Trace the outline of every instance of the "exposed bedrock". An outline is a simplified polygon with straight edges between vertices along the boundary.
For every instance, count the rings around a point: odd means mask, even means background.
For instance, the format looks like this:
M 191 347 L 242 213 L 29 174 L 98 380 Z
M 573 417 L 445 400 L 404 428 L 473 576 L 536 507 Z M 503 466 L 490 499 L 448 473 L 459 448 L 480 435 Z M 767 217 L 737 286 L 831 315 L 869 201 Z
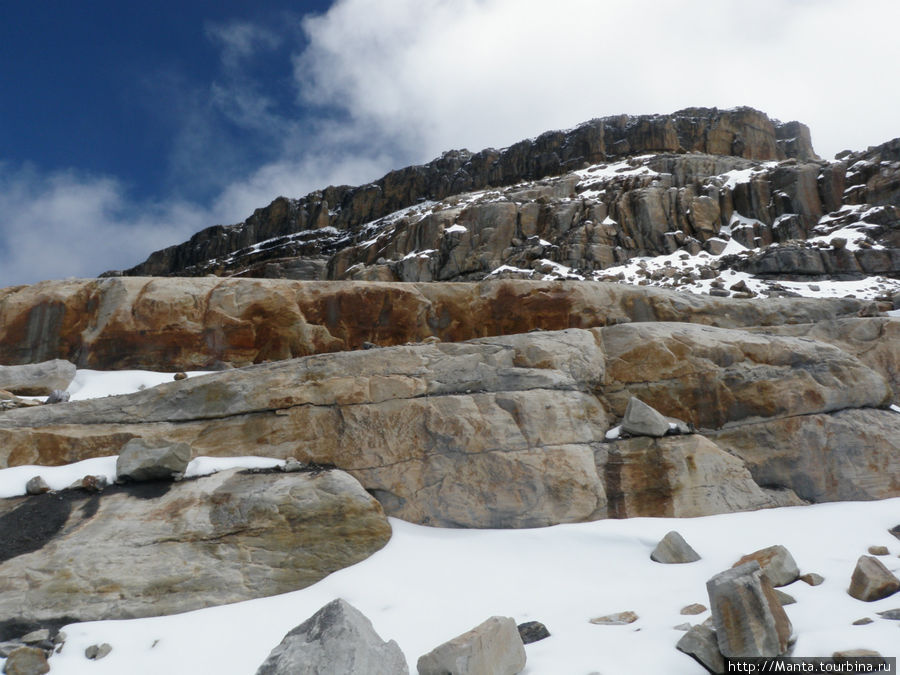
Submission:
M 224 363 L 235 366 L 359 348 L 367 342 L 386 347 L 435 337 L 453 342 L 494 335 L 521 333 L 534 329 L 588 328 L 631 322 L 680 321 L 730 328 L 811 323 L 870 312 L 872 303 L 847 298 L 824 300 L 777 298 L 745 300 L 694 295 L 673 291 L 612 283 L 510 280 L 447 284 L 351 282 L 311 282 L 253 279 L 206 278 L 118 278 L 60 281 L 0 289 L 0 363 L 11 365 L 63 358 L 83 368 L 110 369 L 139 368 L 158 370 L 216 369 Z
M 254 473 L 232 470 L 178 483 L 158 481 L 108 488 L 99 495 L 77 490 L 0 501 L 0 525 L 5 543 L 0 560 L 0 616 L 23 622 L 81 621 L 163 615 L 288 592 L 310 585 L 332 572 L 363 560 L 386 544 L 392 531 L 380 505 L 350 476 L 340 471 L 279 473 Z
M 792 488 L 808 500 L 827 501 L 851 495 L 874 498 L 898 495 L 896 438 L 900 438 L 900 414 L 876 409 L 891 400 L 886 377 L 838 347 L 807 339 L 680 323 L 635 323 L 583 330 L 546 331 L 478 339 L 462 343 L 437 343 L 318 355 L 246 367 L 166 384 L 130 395 L 10 411 L 0 416 L 0 465 L 61 464 L 88 457 L 116 454 L 131 437 L 188 442 L 196 455 L 264 455 L 333 464 L 355 476 L 381 502 L 388 514 L 431 525 L 479 527 L 529 527 L 623 515 L 698 515 L 786 502 L 769 489 Z M 633 394 L 666 414 L 695 423 L 706 435 L 606 441 L 605 437 Z M 767 429 L 771 437 L 755 445 L 761 448 L 783 448 L 784 458 L 778 462 L 747 453 L 739 440 L 756 429 Z M 835 462 L 850 454 L 857 468 L 837 481 L 819 479 L 828 462 L 808 463 L 815 452 Z M 878 422 L 861 426 L 854 446 L 836 430 L 856 415 Z M 794 426 L 818 418 L 828 429 L 819 435 L 798 435 Z M 803 481 L 822 487 L 805 489 Z M 650 490 L 655 498 L 637 496 Z

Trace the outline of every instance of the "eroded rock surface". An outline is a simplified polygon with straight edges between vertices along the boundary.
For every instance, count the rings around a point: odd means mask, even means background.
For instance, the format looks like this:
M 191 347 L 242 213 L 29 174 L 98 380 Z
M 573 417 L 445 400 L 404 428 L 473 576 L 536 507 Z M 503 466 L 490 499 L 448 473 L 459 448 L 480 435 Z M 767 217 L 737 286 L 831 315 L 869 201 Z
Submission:
M 387 543 L 391 530 L 380 505 L 351 476 L 337 470 L 317 473 L 254 473 L 231 470 L 175 484 L 160 481 L 106 489 L 101 496 L 75 491 L 0 501 L 0 528 L 4 543 L 0 574 L 0 615 L 26 622 L 92 620 L 164 615 L 286 592 L 308 586 L 332 572 L 364 559 Z

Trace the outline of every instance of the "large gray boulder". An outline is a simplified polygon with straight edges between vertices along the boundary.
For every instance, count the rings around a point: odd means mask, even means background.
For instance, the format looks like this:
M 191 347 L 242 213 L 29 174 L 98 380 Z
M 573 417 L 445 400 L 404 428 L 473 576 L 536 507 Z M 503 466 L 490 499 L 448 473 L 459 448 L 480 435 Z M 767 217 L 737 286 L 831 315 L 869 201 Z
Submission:
M 375 631 L 369 619 L 358 610 L 342 599 L 336 599 L 322 608 L 306 621 L 287 633 L 279 645 L 274 648 L 264 663 L 256 670 L 256 675 L 371 675 L 377 673 L 387 675 L 405 675 L 409 672 L 406 660 L 398 644 L 393 640 L 384 642 Z
M 756 560 L 717 574 L 707 582 L 712 617 L 720 652 L 724 657 L 771 657 L 783 655 L 787 652 L 792 629 L 791 623 L 778 600 L 771 585 Z
M 5 390 L 17 395 L 42 396 L 50 395 L 54 390 L 66 390 L 71 383 L 76 373 L 76 366 L 68 361 L 59 359 L 39 363 L 10 366 L 0 366 L 0 390 Z
M 310 585 L 334 571 L 363 560 L 386 544 L 392 531 L 379 504 L 348 474 L 335 470 L 318 472 L 248 472 L 235 469 L 176 483 L 158 481 L 107 487 L 100 495 L 77 490 L 0 501 L 0 615 L 37 623 L 59 619 L 83 621 L 164 615 L 292 591 Z
M 703 624 L 692 626 L 687 632 L 675 645 L 678 650 L 694 658 L 710 672 L 716 674 L 722 674 L 726 672 L 724 659 L 719 650 L 715 629 Z
M 526 662 L 526 653 L 514 619 L 510 617 L 494 616 L 471 630 L 437 647 L 417 660 L 418 675 L 479 675 L 483 674 L 500 675 L 514 675 L 524 669 Z
M 174 474 L 184 474 L 192 457 L 191 447 L 186 443 L 180 442 L 151 442 L 141 438 L 137 438 L 129 441 L 125 444 L 119 454 L 116 464 L 116 475 L 118 480 L 142 481 L 171 478 Z

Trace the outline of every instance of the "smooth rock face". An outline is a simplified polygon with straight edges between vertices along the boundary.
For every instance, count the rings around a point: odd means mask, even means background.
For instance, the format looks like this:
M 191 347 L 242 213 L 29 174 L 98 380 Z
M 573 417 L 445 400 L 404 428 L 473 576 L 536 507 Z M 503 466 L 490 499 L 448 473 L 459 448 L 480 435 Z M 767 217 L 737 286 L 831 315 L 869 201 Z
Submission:
M 152 482 L 109 488 L 98 496 L 79 491 L 0 500 L 0 532 L 4 541 L 4 559 L 0 565 L 0 615 L 36 622 L 62 617 L 82 621 L 162 615 L 282 593 L 305 587 L 334 571 L 360 561 L 386 544 L 391 529 L 379 504 L 350 476 L 340 471 L 314 473 L 252 473 L 232 470 L 178 483 Z
M 771 585 L 757 562 L 752 561 L 718 574 L 707 582 L 712 617 L 721 654 L 726 657 L 780 656 L 786 653 L 792 628 L 789 620 L 777 598 Z
M 0 389 L 5 390 L 17 395 L 44 396 L 51 394 L 55 390 L 65 390 L 74 378 L 76 371 L 75 365 L 62 359 L 56 359 L 49 361 L 24 365 L 12 365 L 8 366 L 0 365 Z
M 892 573 L 885 566 L 879 559 L 871 556 L 860 556 L 851 578 L 851 582 L 848 592 L 854 598 L 868 602 L 879 600 L 890 596 L 900 591 L 900 580 Z
M 151 443 L 143 439 L 131 439 L 122 448 L 116 461 L 116 474 L 118 480 L 144 481 L 170 478 L 175 474 L 184 474 L 192 457 L 191 447 L 185 443 Z
M 709 671 L 716 674 L 725 673 L 725 665 L 723 656 L 719 651 L 718 643 L 715 631 L 709 627 L 701 624 L 692 627 L 676 644 L 677 649 L 694 658 Z
M 720 299 L 615 283 L 507 280 L 446 284 L 361 282 L 307 282 L 267 279 L 131 278 L 46 282 L 29 286 L 0 289 L 0 363 L 28 363 L 55 358 L 69 359 L 80 367 L 106 370 L 136 368 L 163 370 L 211 369 L 222 362 L 240 366 L 319 353 L 358 349 L 365 341 L 387 347 L 436 336 L 447 343 L 487 336 L 522 333 L 535 329 L 589 328 L 626 322 L 681 321 L 731 328 L 819 322 L 840 317 L 854 317 L 867 303 L 851 299 L 818 300 L 770 298 L 763 301 Z
M 669 430 L 669 423 L 667 419 L 655 410 L 635 397 L 631 397 L 628 402 L 622 422 L 622 431 L 634 436 L 642 436 L 661 437 L 666 435 Z
M 737 567 L 752 560 L 757 562 L 774 587 L 785 586 L 799 579 L 799 568 L 789 551 L 784 546 L 774 545 L 743 556 L 732 567 Z
M 490 673 L 494 675 L 514 675 L 524 669 L 526 662 L 526 653 L 514 619 L 507 617 L 494 616 L 469 631 L 441 645 L 418 659 L 417 668 L 419 675 L 477 675 Z
M 404 655 L 395 641 L 384 642 L 377 634 L 368 618 L 344 600 L 336 599 L 322 608 L 306 621 L 288 633 L 259 668 L 255 675 L 327 675 L 343 673 L 347 675 L 366 675 L 380 673 L 387 675 L 405 675 L 409 672 Z
M 686 542 L 680 533 L 672 531 L 665 535 L 663 539 L 656 546 L 650 556 L 651 560 L 661 563 L 672 564 L 677 564 L 688 563 L 700 560 L 701 556 Z

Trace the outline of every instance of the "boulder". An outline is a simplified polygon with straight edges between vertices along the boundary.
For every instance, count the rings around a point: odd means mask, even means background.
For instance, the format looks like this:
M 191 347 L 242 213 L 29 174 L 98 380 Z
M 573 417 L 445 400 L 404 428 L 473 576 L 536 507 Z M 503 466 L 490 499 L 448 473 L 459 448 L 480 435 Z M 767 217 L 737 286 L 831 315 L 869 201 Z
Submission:
M 886 556 L 890 554 L 889 549 L 885 546 L 871 546 L 866 550 L 870 555 L 877 556 Z
M 771 657 L 783 655 L 787 652 L 792 629 L 791 624 L 776 596 L 773 589 L 756 560 L 717 574 L 706 583 L 720 653 L 726 657 Z
M 313 675 L 331 673 L 344 673 L 348 675 L 366 675 L 378 673 L 405 675 L 409 672 L 405 658 L 397 643 L 393 640 L 386 642 L 376 633 L 370 620 L 354 607 L 342 599 L 336 599 L 323 607 L 311 617 L 285 635 L 280 644 L 274 648 L 264 663 L 256 670 L 256 675 Z
M 700 560 L 701 556 L 690 546 L 678 532 L 670 530 L 656 546 L 650 556 L 651 560 L 662 563 L 671 564 L 680 564 L 693 562 Z
M 7 675 L 43 675 L 51 670 L 43 650 L 33 647 L 19 647 L 10 652 L 5 663 L 3 672 Z
M 106 657 L 112 651 L 112 647 L 107 643 L 89 645 L 85 650 L 85 657 L 90 660 L 99 660 Z
M 799 576 L 798 578 L 806 583 L 811 586 L 817 586 L 822 584 L 825 579 L 820 575 L 816 573 L 807 573 Z
M 116 462 L 116 472 L 117 480 L 141 481 L 163 479 L 168 479 L 177 474 L 184 474 L 192 457 L 191 447 L 186 443 L 176 443 L 150 442 L 140 438 L 129 440 L 122 448 Z
M 17 395 L 40 396 L 50 395 L 54 390 L 66 390 L 74 378 L 77 367 L 68 361 L 59 358 L 44 362 L 21 365 L 0 366 L 0 389 L 5 390 Z
M 666 435 L 669 431 L 669 423 L 667 419 L 655 410 L 635 397 L 631 397 L 628 402 L 621 425 L 623 431 L 633 436 L 642 436 L 661 437 Z
M 772 585 L 776 587 L 785 586 L 799 579 L 799 569 L 791 554 L 784 546 L 774 545 L 743 556 L 732 567 L 737 567 L 751 561 L 756 561 L 760 566 Z
M 891 620 L 895 620 L 900 621 L 900 608 L 899 608 L 877 612 L 878 615 L 885 619 Z
M 514 619 L 507 617 L 494 616 L 471 630 L 441 645 L 418 659 L 417 666 L 419 675 L 445 675 L 450 672 L 456 675 L 474 675 L 484 673 L 495 675 L 514 675 L 524 669 L 526 662 L 526 653 Z
M 702 624 L 691 627 L 688 631 L 675 645 L 678 650 L 692 657 L 711 673 L 718 675 L 726 672 L 724 658 L 720 652 L 715 630 L 707 626 Z
M 889 597 L 900 590 L 900 580 L 877 558 L 870 556 L 860 556 L 851 578 L 851 582 L 848 592 L 851 596 L 859 600 L 870 602 Z
M 391 530 L 380 506 L 352 477 L 340 471 L 302 472 L 249 472 L 234 469 L 178 483 L 150 482 L 108 487 L 101 495 L 74 490 L 0 501 L 0 536 L 4 542 L 0 567 L 0 614 L 31 622 L 84 621 L 163 615 L 287 592 L 308 586 L 334 571 L 364 559 L 387 543 Z

